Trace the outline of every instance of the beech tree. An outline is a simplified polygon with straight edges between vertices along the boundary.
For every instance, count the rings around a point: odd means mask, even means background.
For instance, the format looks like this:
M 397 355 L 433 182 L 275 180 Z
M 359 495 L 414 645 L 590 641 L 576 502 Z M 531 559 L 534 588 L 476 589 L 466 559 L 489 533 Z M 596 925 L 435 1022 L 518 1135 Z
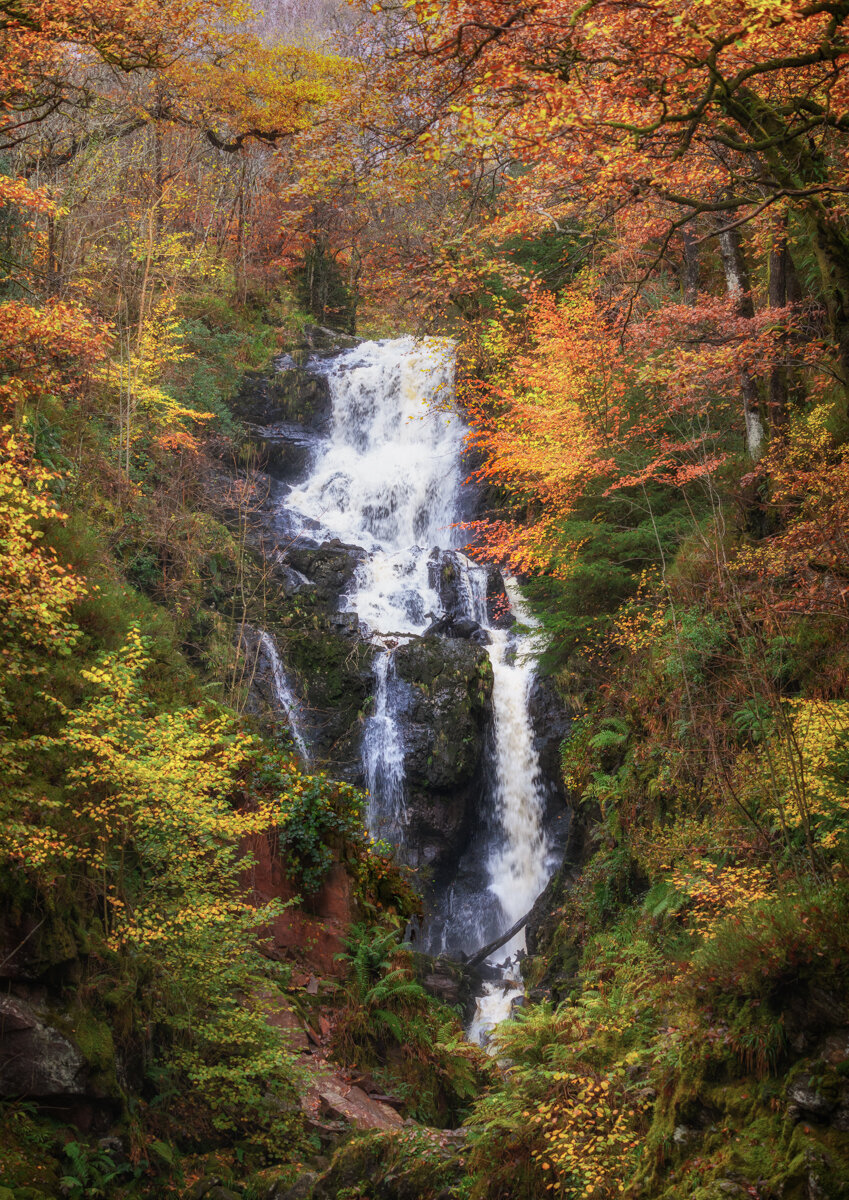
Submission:
M 773 4 L 762 0 L 653 0 L 648 4 L 631 0 L 545 0 L 525 7 L 508 0 L 453 0 L 438 6 L 422 0 L 418 5 L 419 27 L 406 52 L 444 64 L 443 118 L 449 107 L 490 139 L 503 137 L 521 160 L 534 166 L 534 187 L 547 179 L 560 196 L 612 212 L 629 210 L 648 225 L 663 250 L 702 214 L 718 214 L 714 229 L 731 231 L 769 211 L 788 212 L 815 248 L 835 358 L 835 373 L 845 393 L 849 386 L 849 239 L 845 219 L 845 170 L 849 145 L 848 4 L 838 0 Z

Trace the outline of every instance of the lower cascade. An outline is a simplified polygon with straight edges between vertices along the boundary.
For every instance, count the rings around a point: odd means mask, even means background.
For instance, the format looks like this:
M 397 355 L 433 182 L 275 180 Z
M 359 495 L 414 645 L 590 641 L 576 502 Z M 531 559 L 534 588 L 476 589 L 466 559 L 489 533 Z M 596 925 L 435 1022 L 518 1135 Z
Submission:
M 453 405 L 453 344 L 446 339 L 407 337 L 363 344 L 328 359 L 313 359 L 309 369 L 325 377 L 331 408 L 324 436 L 314 438 L 305 473 L 278 496 L 275 520 L 290 546 L 337 547 L 356 553 L 356 566 L 337 603 L 372 651 L 372 694 L 361 724 L 361 777 L 369 793 L 367 824 L 372 837 L 393 843 L 402 859 L 421 871 L 428 898 L 421 948 L 459 958 L 474 954 L 512 929 L 531 908 L 555 868 L 556 850 L 546 830 L 547 792 L 531 716 L 536 640 L 515 583 L 462 554 L 459 524 L 471 513 L 474 498 L 463 484 L 464 423 Z M 425 839 L 411 837 L 411 822 L 421 825 L 409 781 L 416 713 L 435 685 L 410 675 L 408 658 L 437 640 L 448 649 L 466 641 L 491 675 L 491 704 L 483 761 L 472 782 L 471 819 L 459 823 L 460 852 L 449 870 Z M 489 976 L 469 1032 L 477 1040 L 508 1014 L 522 992 L 517 957 L 525 948 L 521 929 L 489 957 Z M 278 706 L 286 711 L 302 759 L 310 759 L 299 708 L 270 635 L 261 635 L 261 648 L 271 664 Z M 498 615 L 507 598 L 513 615 Z

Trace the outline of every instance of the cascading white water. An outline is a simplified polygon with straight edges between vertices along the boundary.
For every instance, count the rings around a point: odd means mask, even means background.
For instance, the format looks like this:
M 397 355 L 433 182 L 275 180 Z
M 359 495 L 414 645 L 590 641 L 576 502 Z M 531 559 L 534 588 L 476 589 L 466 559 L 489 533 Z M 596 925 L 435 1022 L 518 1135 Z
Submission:
M 367 829 L 372 836 L 398 845 L 402 840 L 406 816 L 404 780 L 404 750 L 399 727 L 392 710 L 392 686 L 394 679 L 394 665 L 392 651 L 388 649 L 375 659 L 375 675 L 376 691 L 373 715 L 366 721 L 362 746 L 363 761 L 370 800 L 367 816 Z
M 428 580 L 428 556 L 431 548 L 457 545 L 454 523 L 461 480 L 461 455 L 465 430 L 450 406 L 453 381 L 453 344 L 445 339 L 407 337 L 379 343 L 367 343 L 332 360 L 328 372 L 333 407 L 331 436 L 307 480 L 288 495 L 285 506 L 311 524 L 315 538 L 337 538 L 368 550 L 347 601 L 364 626 L 374 633 L 420 633 L 439 611 L 439 596 Z
M 509 927 L 529 911 L 548 879 L 546 838 L 542 822 L 544 800 L 539 762 L 529 718 L 529 700 L 534 677 L 534 664 L 531 654 L 534 638 L 525 638 L 521 646 L 504 630 L 491 633 L 490 655 L 494 676 L 493 698 L 496 754 L 495 766 L 497 807 L 505 835 L 504 846 L 490 863 L 492 889 L 499 899 Z M 530 624 L 529 614 L 524 610 L 518 590 L 513 581 L 507 581 L 512 613 L 524 624 Z
M 502 839 L 492 846 L 488 860 L 489 890 L 499 900 L 503 929 L 511 929 L 530 909 L 550 877 L 549 851 L 543 823 L 545 799 L 529 713 L 530 693 L 534 678 L 533 652 L 537 647 L 534 635 L 519 638 L 508 630 L 493 628 L 486 610 L 486 571 L 458 554 L 461 590 L 467 614 L 489 630 L 488 652 L 493 671 L 494 759 L 493 767 L 494 807 Z M 523 994 L 517 956 L 526 949 L 523 929 L 489 957 L 490 965 L 503 965 L 502 979 L 485 984 L 468 1035 L 474 1040 L 481 1040 L 493 1027 L 510 1015 L 513 1001 Z M 515 580 L 504 579 L 512 613 L 523 626 L 533 626 L 533 619 L 525 608 Z
M 402 844 L 405 820 L 404 741 L 396 710 L 392 645 L 423 632 L 443 611 L 438 586 L 439 552 L 451 551 L 459 573 L 460 607 L 487 632 L 494 679 L 493 838 L 485 847 L 489 880 L 465 907 L 479 913 L 454 941 L 470 952 L 478 948 L 482 928 L 508 930 L 531 906 L 551 871 L 543 827 L 544 802 L 528 707 L 533 668 L 517 634 L 491 627 L 487 612 L 487 572 L 458 552 L 462 457 L 466 428 L 452 409 L 453 345 L 445 339 L 404 339 L 364 344 L 335 358 L 326 366 L 332 401 L 332 432 L 305 482 L 289 491 L 285 504 L 288 515 L 317 540 L 336 538 L 367 550 L 344 602 L 382 652 L 376 656 L 374 708 L 364 727 L 363 762 L 371 797 L 367 824 L 372 834 Z M 473 1030 L 477 1035 L 509 1012 L 509 1000 L 522 989 L 510 982 L 482 997 Z M 495 958 L 509 957 L 523 945 L 522 933 Z M 489 908 L 488 923 L 481 923 L 479 911 Z
M 305 765 L 310 765 L 310 756 L 301 721 L 300 703 L 289 684 L 274 638 L 267 631 L 259 633 L 259 647 L 270 665 L 276 702 L 283 710 L 287 717 L 291 734 Z

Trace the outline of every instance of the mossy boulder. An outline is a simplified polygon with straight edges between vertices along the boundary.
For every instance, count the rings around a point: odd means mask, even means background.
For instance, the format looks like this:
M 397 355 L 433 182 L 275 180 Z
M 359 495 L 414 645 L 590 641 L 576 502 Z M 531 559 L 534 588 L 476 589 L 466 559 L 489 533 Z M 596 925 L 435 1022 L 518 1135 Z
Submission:
M 491 718 L 492 668 L 485 648 L 469 641 L 434 636 L 414 639 L 395 650 L 395 665 L 398 679 L 407 685 L 407 700 L 403 716 L 409 823 L 406 839 L 408 853 L 418 862 L 428 864 L 438 873 L 457 861 L 468 843 L 470 831 L 482 801 L 485 739 Z
M 377 1200 L 443 1200 L 458 1194 L 463 1172 L 460 1156 L 464 1139 L 462 1134 L 412 1127 L 396 1133 L 382 1133 L 355 1139 L 341 1146 L 334 1155 L 329 1168 L 320 1175 L 313 1186 L 313 1200 L 335 1200 L 340 1196 Z
M 280 422 L 299 425 L 321 433 L 328 432 L 331 418 L 331 400 L 327 376 L 291 364 L 272 374 L 265 372 L 249 372 L 244 376 L 240 390 L 232 405 L 233 411 L 236 416 L 252 424 L 267 426 Z
M 104 1102 L 118 1099 L 114 1045 L 109 1028 L 83 1008 L 68 1012 L 49 1012 L 20 997 L 7 995 L 0 998 L 0 1096 L 29 1099 L 63 1105 L 75 1105 L 82 1100 Z
M 334 609 L 338 608 L 342 595 L 350 588 L 355 572 L 365 556 L 365 551 L 358 547 L 346 544 L 337 539 L 332 539 L 317 547 L 292 546 L 286 553 L 286 562 L 312 583 L 317 601 Z

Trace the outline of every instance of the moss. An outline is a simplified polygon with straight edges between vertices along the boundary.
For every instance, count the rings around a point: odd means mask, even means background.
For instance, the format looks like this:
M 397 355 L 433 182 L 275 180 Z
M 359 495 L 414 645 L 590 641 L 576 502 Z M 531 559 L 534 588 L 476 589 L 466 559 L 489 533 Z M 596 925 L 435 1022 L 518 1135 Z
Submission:
M 656 1114 L 649 1141 L 657 1150 L 664 1141 L 667 1153 L 648 1175 L 646 1196 L 654 1200 L 678 1200 L 682 1195 L 720 1197 L 719 1181 L 740 1181 L 740 1186 L 766 1185 L 766 1194 L 797 1200 L 810 1196 L 810 1178 L 813 1171 L 822 1190 L 818 1194 L 837 1200 L 849 1197 L 849 1134 L 803 1122 L 795 1126 L 789 1124 L 770 1093 L 765 1104 L 761 1088 L 755 1080 L 746 1078 L 725 1084 L 702 1084 L 698 1091 L 698 1103 L 704 1106 L 702 1116 L 712 1115 L 704 1132 L 692 1131 L 692 1139 L 684 1146 L 676 1148 L 670 1137 L 676 1120 L 686 1109 L 682 1088 L 673 1103 Z M 783 1093 L 787 1080 L 774 1081 Z M 694 1094 L 689 1095 L 690 1104 L 697 1098 Z
M 411 1128 L 398 1133 L 379 1133 L 356 1138 L 340 1147 L 334 1155 L 329 1168 L 316 1181 L 314 1192 L 315 1200 L 330 1200 L 339 1196 L 360 1197 L 370 1200 L 426 1200 L 457 1195 L 463 1173 L 457 1148 L 431 1131 Z
M 39 1197 L 55 1197 L 59 1195 L 60 1169 L 52 1153 L 54 1145 L 55 1127 L 36 1117 L 33 1106 L 13 1103 L 4 1103 L 0 1109 L 0 1198 L 4 1198 L 5 1190 L 16 1199 L 26 1191 L 33 1189 L 33 1195 Z
M 89 1085 L 93 1093 L 103 1098 L 110 1097 L 118 1098 L 121 1093 L 117 1080 L 115 1048 L 112 1031 L 109 1025 L 88 1008 L 80 1006 L 66 1013 L 53 1014 L 50 1019 L 55 1028 L 72 1040 L 83 1056 L 89 1068 Z

